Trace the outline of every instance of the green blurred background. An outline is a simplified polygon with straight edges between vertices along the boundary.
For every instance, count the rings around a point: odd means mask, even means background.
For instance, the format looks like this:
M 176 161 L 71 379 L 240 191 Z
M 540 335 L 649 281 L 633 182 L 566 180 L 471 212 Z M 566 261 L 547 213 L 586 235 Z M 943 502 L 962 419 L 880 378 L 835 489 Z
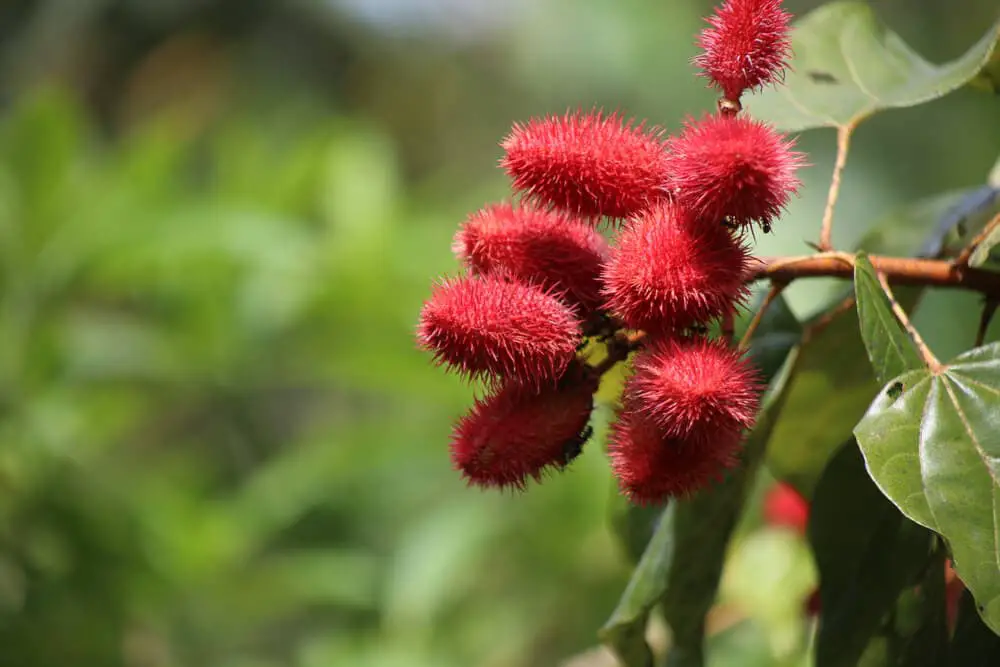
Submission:
M 470 401 L 471 388 L 436 369 L 413 347 L 414 320 L 435 276 L 457 270 L 448 246 L 458 221 L 481 204 L 508 196 L 496 144 L 515 119 L 591 105 L 620 109 L 674 129 L 684 116 L 710 108 L 714 98 L 689 67 L 695 33 L 711 2 L 691 0 L 2 0 L 0 21 L 0 667 L 278 667 L 520 667 L 553 665 L 590 647 L 628 578 L 630 563 L 608 528 L 608 505 L 615 495 L 600 446 L 592 446 L 569 472 L 519 495 L 470 491 L 450 468 L 447 451 L 450 423 Z M 981 184 L 1000 150 L 1000 99 L 964 90 L 930 105 L 876 117 L 857 132 L 838 216 L 836 242 L 847 248 L 876 217 L 923 196 Z M 799 646 L 798 608 L 814 577 L 801 539 L 762 530 L 729 571 L 723 594 L 769 629 L 757 663 L 746 646 L 714 665 L 775 664 Z M 882 0 L 871 4 L 917 50 L 938 61 L 955 57 L 980 37 L 996 13 L 996 0 Z M 815 131 L 799 140 L 812 165 L 790 214 L 760 246 L 761 253 L 800 253 L 815 236 L 832 159 L 832 133 Z M 933 347 L 945 358 L 969 345 L 977 315 L 974 298 L 931 298 L 921 321 Z M 815 283 L 793 289 L 791 303 L 801 315 L 822 306 L 831 286 Z M 820 3 L 787 0 L 797 14 Z

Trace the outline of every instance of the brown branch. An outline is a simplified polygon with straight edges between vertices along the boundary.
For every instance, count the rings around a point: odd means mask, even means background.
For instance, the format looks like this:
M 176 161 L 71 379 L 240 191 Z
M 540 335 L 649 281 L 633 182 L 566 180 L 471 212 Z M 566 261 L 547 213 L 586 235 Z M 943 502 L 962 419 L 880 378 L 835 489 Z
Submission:
M 620 332 L 607 343 L 607 355 L 602 361 L 591 367 L 590 371 L 597 376 L 601 376 L 609 371 L 620 362 L 625 360 L 632 352 L 640 348 L 647 337 L 645 332 L 640 331 L 630 334 Z
M 997 213 L 985 226 L 961 252 L 953 262 L 954 266 L 959 270 L 967 268 L 973 254 L 980 244 L 984 242 L 989 235 L 1000 225 L 1000 213 Z
M 974 291 L 989 297 L 1000 298 L 1000 273 L 967 267 L 959 267 L 946 260 L 918 259 L 870 255 L 869 258 L 877 272 L 883 274 L 891 285 L 913 285 Z M 816 255 L 794 258 L 761 258 L 758 264 L 752 267 L 747 277 L 747 283 L 766 279 L 790 283 L 796 279 L 822 277 L 853 279 L 854 267 L 844 259 L 843 253 L 821 253 Z

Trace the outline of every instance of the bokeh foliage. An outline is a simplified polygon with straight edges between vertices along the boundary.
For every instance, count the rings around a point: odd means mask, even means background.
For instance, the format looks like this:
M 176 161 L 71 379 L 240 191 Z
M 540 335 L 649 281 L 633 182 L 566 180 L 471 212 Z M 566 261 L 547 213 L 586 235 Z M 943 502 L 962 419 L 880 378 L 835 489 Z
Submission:
M 669 126 L 710 106 L 711 96 L 691 74 L 692 36 L 709 2 L 595 1 L 582 13 L 576 0 L 515 3 L 500 17 L 487 1 L 477 22 L 409 21 L 404 6 L 374 18 L 355 3 L 97 0 L 66 3 L 17 0 L 0 6 L 2 109 L 0 113 L 0 666 L 82 665 L 251 667 L 552 665 L 590 645 L 626 583 L 631 565 L 607 524 L 613 488 L 600 447 L 590 447 L 569 472 L 517 497 L 467 490 L 448 465 L 449 422 L 468 404 L 474 389 L 435 370 L 413 347 L 413 322 L 433 276 L 457 270 L 448 247 L 456 222 L 482 202 L 508 196 L 495 166 L 497 142 L 514 118 L 594 104 L 619 107 Z M 981 184 L 1000 140 L 995 101 L 957 96 L 859 131 L 837 231 L 858 238 L 877 215 L 945 190 Z M 800 603 L 816 579 L 803 538 L 757 527 L 756 507 L 765 471 L 738 534 L 720 589 L 721 606 L 743 620 L 719 622 L 710 665 L 802 664 L 805 626 Z M 761 252 L 796 252 L 813 236 L 832 154 L 830 141 L 806 135 L 801 142 L 813 162 L 802 197 Z M 989 1 L 963 15 L 883 7 L 919 45 L 953 49 L 940 59 L 953 58 L 979 36 Z M 931 344 L 961 350 L 976 319 L 965 303 L 926 299 Z M 806 286 L 788 294 L 794 311 L 805 316 L 826 302 L 831 288 Z M 798 13 L 819 3 L 788 2 Z M 924 136 L 930 124 L 948 138 Z

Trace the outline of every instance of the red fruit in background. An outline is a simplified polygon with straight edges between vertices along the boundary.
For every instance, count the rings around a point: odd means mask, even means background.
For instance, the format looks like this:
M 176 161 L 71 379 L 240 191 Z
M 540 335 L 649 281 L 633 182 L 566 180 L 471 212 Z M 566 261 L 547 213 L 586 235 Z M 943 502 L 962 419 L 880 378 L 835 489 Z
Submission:
M 710 221 L 730 220 L 734 225 L 745 226 L 757 221 L 767 230 L 772 221 L 778 217 L 800 185 L 795 173 L 804 163 L 804 155 L 793 150 L 794 144 L 766 124 L 746 117 L 707 116 L 699 120 L 688 122 L 681 134 L 670 140 L 670 183 L 677 202 L 686 207 L 697 217 Z
M 721 340 L 711 340 L 699 337 L 688 339 L 662 339 L 653 341 L 635 360 L 635 372 L 629 380 L 626 390 L 634 400 L 634 407 L 654 421 L 667 436 L 680 437 L 697 442 L 709 442 L 721 432 L 740 432 L 753 426 L 759 406 L 763 388 L 756 370 L 740 352 Z
M 698 43 L 703 52 L 694 59 L 694 64 L 703 70 L 701 74 L 711 80 L 712 84 L 721 90 L 727 99 L 738 100 L 745 89 L 755 89 L 780 79 L 791 55 L 789 32 L 790 15 L 782 9 L 781 0 L 726 0 L 707 21 L 711 25 L 700 33 Z
M 962 594 L 965 589 L 964 583 L 958 576 L 953 567 L 952 561 L 949 559 L 945 564 L 945 592 L 946 614 L 947 624 L 950 632 L 953 632 L 957 622 L 960 602 Z
M 482 274 L 504 271 L 526 282 L 534 282 L 560 291 L 568 301 L 581 306 L 584 314 L 601 306 L 603 300 L 600 291 L 600 270 L 608 248 L 606 240 L 594 228 L 563 212 L 544 210 L 532 205 L 515 206 L 504 203 L 491 205 L 469 216 L 457 233 L 453 247 L 455 253 L 472 272 Z
M 806 600 L 804 606 L 804 611 L 807 616 L 814 617 L 820 615 L 822 608 L 819 589 L 817 587 L 809 596 Z
M 541 206 L 552 206 L 594 221 L 600 217 L 625 218 L 635 214 L 654 202 L 666 197 L 667 157 L 657 128 L 649 129 L 625 120 L 616 113 L 605 116 L 599 110 L 586 113 L 579 112 L 530 120 L 527 124 L 516 124 L 501 144 L 506 153 L 500 164 L 512 179 L 513 188 Z
M 721 431 L 708 442 L 669 437 L 651 420 L 628 404 L 626 397 L 626 406 L 612 427 L 609 438 L 609 453 L 613 470 L 622 491 L 633 503 L 643 505 L 662 502 L 672 497 L 685 497 L 721 479 L 725 471 L 737 465 L 741 439 L 740 431 Z
M 729 311 L 749 293 L 743 279 L 750 257 L 741 242 L 735 239 L 719 221 L 704 221 L 696 219 L 685 209 L 672 202 L 661 202 L 643 213 L 621 232 L 604 270 L 604 290 L 608 307 L 630 327 L 655 332 L 677 331 L 708 322 Z
M 764 518 L 767 524 L 773 526 L 787 527 L 802 535 L 806 534 L 810 510 L 809 502 L 792 486 L 783 482 L 778 482 L 766 494 L 763 508 Z
M 544 387 L 540 391 L 515 383 L 504 384 L 476 402 L 471 411 L 455 425 L 450 451 L 454 465 L 472 485 L 487 487 L 503 487 L 523 488 L 529 477 L 539 479 L 544 470 L 551 467 L 561 468 L 579 452 L 593 405 L 593 394 L 597 387 L 596 379 L 587 375 L 582 366 L 574 363 L 557 386 Z
M 552 292 L 499 275 L 489 275 L 445 280 L 437 285 L 422 309 L 417 334 L 419 345 L 434 355 L 436 361 L 468 376 L 477 377 L 491 374 L 536 387 L 554 383 L 573 360 L 580 337 L 580 324 L 572 310 Z

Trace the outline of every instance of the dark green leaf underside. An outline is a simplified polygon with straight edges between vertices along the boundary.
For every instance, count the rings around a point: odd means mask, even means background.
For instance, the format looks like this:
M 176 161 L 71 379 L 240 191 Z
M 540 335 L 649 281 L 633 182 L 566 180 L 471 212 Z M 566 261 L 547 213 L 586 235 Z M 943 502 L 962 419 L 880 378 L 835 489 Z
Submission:
M 881 626 L 885 614 L 892 608 L 904 587 L 913 583 L 928 560 L 931 544 L 931 532 L 904 518 L 897 508 L 884 497 L 866 472 L 864 461 L 855 441 L 851 439 L 833 457 L 823 473 L 812 500 L 809 528 L 809 536 L 820 577 L 820 595 L 823 611 L 816 641 L 816 667 L 854 667 Z

